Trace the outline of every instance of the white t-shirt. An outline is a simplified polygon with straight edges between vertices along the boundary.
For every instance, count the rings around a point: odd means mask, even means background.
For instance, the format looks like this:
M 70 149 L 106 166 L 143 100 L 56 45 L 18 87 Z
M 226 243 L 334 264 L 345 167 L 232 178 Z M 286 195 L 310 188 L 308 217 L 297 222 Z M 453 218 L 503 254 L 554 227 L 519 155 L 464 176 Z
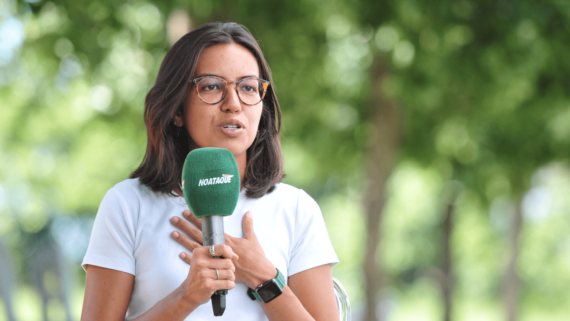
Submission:
M 182 212 L 188 208 L 183 197 L 176 197 L 153 192 L 137 179 L 129 179 L 119 183 L 109 190 L 102 201 L 95 220 L 89 245 L 82 266 L 95 265 L 132 274 L 135 279 L 126 319 L 131 320 L 141 315 L 180 286 L 187 276 L 190 266 L 179 258 L 180 252 L 190 252 L 171 237 L 171 233 L 177 229 L 169 220 L 174 216 L 183 217 Z M 256 199 L 247 198 L 243 189 L 233 215 L 224 217 L 225 233 L 235 237 L 243 237 L 242 223 L 244 214 L 248 211 L 252 212 L 255 232 L 267 258 L 287 277 L 308 269 L 326 264 L 336 265 L 338 258 L 330 241 L 322 215 L 317 203 L 304 191 L 280 182 L 273 192 Z M 226 309 L 223 317 L 214 317 L 210 300 L 193 311 L 185 320 L 268 320 L 259 302 L 253 301 L 246 295 L 247 285 L 238 282 L 234 289 L 230 290 L 226 298 Z

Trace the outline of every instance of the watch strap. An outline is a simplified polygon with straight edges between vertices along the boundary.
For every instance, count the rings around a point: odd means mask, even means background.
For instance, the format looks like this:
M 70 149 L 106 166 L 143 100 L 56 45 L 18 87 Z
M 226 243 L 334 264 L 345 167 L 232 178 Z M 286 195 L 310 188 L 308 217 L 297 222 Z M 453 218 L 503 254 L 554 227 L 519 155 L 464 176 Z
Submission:
M 255 290 L 250 288 L 248 288 L 247 293 L 251 300 L 256 301 L 263 302 L 262 298 L 261 297 L 257 292 L 258 289 L 268 282 L 276 281 L 274 282 L 278 284 L 278 285 L 281 290 L 283 290 L 284 286 L 285 286 L 286 282 L 285 278 L 281 272 L 276 267 L 277 275 L 275 278 L 268 281 L 258 286 Z
M 250 288 L 248 288 L 247 293 L 247 294 L 252 301 L 257 301 L 262 302 L 262 300 L 260 296 L 259 296 L 257 292 Z
M 275 279 L 274 279 L 278 284 L 280 287 L 282 291 L 285 285 L 286 285 L 286 281 L 285 278 L 281 272 L 276 268 L 277 272 L 277 275 Z

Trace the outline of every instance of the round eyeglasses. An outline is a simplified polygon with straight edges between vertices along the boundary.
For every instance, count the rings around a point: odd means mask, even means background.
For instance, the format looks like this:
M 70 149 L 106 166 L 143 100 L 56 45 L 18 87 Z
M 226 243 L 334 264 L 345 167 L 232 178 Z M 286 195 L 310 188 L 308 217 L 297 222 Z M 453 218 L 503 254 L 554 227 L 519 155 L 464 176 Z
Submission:
M 247 77 L 234 81 L 228 81 L 220 77 L 214 76 L 202 76 L 191 80 L 190 82 L 195 85 L 198 96 L 205 103 L 213 105 L 222 101 L 226 97 L 228 85 L 234 83 L 236 84 L 236 92 L 243 103 L 247 105 L 256 105 L 263 99 L 267 91 L 270 82 L 256 77 Z

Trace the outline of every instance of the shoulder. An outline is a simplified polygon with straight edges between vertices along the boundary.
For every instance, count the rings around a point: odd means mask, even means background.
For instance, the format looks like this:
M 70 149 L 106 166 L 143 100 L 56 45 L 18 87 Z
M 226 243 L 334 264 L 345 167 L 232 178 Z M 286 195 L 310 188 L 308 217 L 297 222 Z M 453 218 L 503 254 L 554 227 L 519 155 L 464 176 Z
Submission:
M 277 203 L 292 210 L 296 212 L 303 211 L 308 209 L 310 210 L 319 209 L 317 202 L 307 193 L 303 190 L 288 184 L 284 183 L 278 183 L 273 191 L 263 196 L 262 199 L 265 198 L 269 201 Z
M 101 205 L 104 208 L 112 208 L 120 210 L 124 213 L 129 213 L 135 215 L 150 202 L 157 202 L 157 200 L 165 196 L 154 192 L 148 187 L 141 183 L 137 177 L 133 179 L 127 179 L 118 183 L 108 190 L 103 199 Z
M 267 194 L 263 197 L 268 196 L 288 197 L 292 197 L 296 198 L 301 190 L 302 189 L 300 189 L 288 184 L 280 182 L 275 185 L 275 189 L 270 193 Z
M 120 182 L 113 186 L 107 193 L 106 197 L 110 195 L 111 196 L 120 198 L 128 200 L 150 198 L 154 198 L 162 196 L 152 191 L 150 188 L 140 182 L 139 178 L 134 178 L 132 179 L 127 179 Z
M 298 199 L 300 194 L 305 192 L 300 189 L 288 184 L 284 183 L 277 183 L 273 191 L 264 195 L 259 199 L 264 199 L 281 202 L 288 203 L 294 202 L 296 203 Z
M 131 194 L 135 193 L 139 193 L 145 189 L 149 189 L 148 188 L 140 182 L 138 178 L 134 178 L 132 179 L 126 179 L 114 185 L 109 191 L 111 193 Z
M 129 226 L 129 230 L 136 227 L 141 217 L 144 217 L 148 211 L 146 210 L 151 208 L 155 210 L 160 209 L 169 204 L 168 196 L 161 193 L 154 192 L 148 187 L 140 182 L 138 178 L 133 179 L 127 179 L 118 183 L 108 190 L 102 200 L 96 215 L 96 220 L 106 221 L 111 226 Z

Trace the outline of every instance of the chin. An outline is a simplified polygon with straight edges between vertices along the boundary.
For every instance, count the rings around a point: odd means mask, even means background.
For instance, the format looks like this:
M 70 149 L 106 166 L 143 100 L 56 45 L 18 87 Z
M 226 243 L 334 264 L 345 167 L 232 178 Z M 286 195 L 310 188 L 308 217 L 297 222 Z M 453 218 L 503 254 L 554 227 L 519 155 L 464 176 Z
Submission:
M 236 157 L 246 153 L 250 145 L 244 144 L 237 144 L 230 142 L 225 142 L 223 143 L 219 143 L 208 146 L 206 147 L 211 147 L 224 148 L 228 150 Z
M 235 157 L 242 156 L 240 155 L 245 155 L 247 152 L 247 148 L 239 148 L 225 147 L 221 147 L 228 149 L 234 156 Z

